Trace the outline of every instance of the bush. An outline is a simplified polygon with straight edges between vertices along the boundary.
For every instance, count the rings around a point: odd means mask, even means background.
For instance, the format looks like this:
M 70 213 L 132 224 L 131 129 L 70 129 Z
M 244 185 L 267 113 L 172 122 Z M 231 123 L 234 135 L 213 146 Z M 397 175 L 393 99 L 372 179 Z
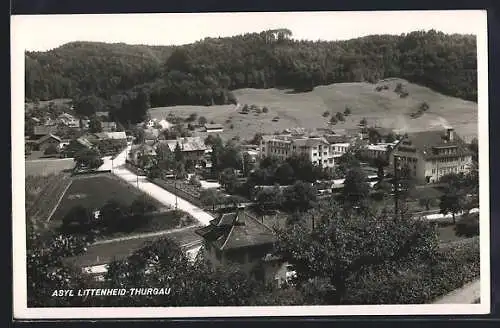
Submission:
M 57 146 L 55 145 L 50 145 L 45 149 L 44 154 L 45 155 L 54 155 L 59 153 L 59 150 Z
M 262 110 L 263 113 L 268 113 L 269 109 L 267 107 L 263 107 Z
M 419 109 L 422 111 L 427 111 L 429 108 L 429 106 L 427 102 L 423 102 L 420 106 Z
M 478 236 L 479 234 L 479 215 L 477 214 L 468 214 L 470 215 L 466 215 L 456 223 L 455 230 L 457 236 L 469 237 Z
M 327 111 L 326 111 L 322 114 L 323 117 L 327 117 L 331 114 Z

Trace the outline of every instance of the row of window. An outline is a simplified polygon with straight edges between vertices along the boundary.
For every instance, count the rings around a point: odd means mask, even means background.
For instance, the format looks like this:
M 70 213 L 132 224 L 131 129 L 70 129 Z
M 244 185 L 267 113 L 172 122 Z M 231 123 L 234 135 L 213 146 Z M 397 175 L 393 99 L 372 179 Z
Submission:
M 434 174 L 437 172 L 439 172 L 439 174 L 456 173 L 458 173 L 465 170 L 466 168 L 467 167 L 463 165 L 461 166 L 452 167 L 440 168 L 439 170 L 437 169 L 432 169 L 432 173 Z
M 466 157 L 460 156 L 462 157 L 453 157 L 443 158 L 435 160 L 433 160 L 433 163 L 436 164 L 437 162 L 442 163 L 460 162 L 464 162 L 466 161 Z

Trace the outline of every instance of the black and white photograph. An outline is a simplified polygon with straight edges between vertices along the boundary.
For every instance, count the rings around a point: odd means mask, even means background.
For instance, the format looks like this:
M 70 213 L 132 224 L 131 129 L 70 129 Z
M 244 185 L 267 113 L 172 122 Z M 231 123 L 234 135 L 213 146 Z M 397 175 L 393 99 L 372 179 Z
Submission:
M 290 12 L 39 15 L 12 15 L 12 157 L 14 317 L 20 319 L 378 315 L 485 314 L 490 312 L 488 85 L 486 12 L 478 10 L 435 11 Z

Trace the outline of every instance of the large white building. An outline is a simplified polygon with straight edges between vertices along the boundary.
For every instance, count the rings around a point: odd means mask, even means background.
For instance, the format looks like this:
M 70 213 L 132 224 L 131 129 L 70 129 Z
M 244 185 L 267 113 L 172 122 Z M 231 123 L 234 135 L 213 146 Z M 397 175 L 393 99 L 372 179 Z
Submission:
M 331 168 L 335 166 L 336 160 L 346 152 L 349 144 L 340 140 L 328 140 L 328 137 L 322 136 L 310 136 L 286 134 L 288 135 L 267 135 L 262 137 L 260 148 L 260 157 L 276 157 L 283 160 L 295 155 L 305 155 L 313 164 Z

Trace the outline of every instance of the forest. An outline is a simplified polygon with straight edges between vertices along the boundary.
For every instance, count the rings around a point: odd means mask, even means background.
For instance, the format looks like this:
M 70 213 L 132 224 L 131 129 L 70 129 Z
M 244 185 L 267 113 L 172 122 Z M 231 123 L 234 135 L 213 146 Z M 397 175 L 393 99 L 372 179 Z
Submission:
M 224 38 L 206 38 L 197 42 L 181 46 L 153 46 L 99 43 L 95 42 L 73 42 L 46 52 L 27 52 L 25 56 L 26 64 L 26 101 L 48 100 L 58 98 L 70 98 L 74 100 L 97 96 L 104 107 L 96 110 L 120 110 L 123 102 L 129 102 L 139 94 L 146 94 L 152 107 L 176 105 L 201 105 L 228 104 L 237 102 L 230 90 L 245 88 L 283 88 L 292 89 L 296 92 L 306 92 L 312 90 L 315 86 L 346 82 L 376 82 L 382 78 L 399 77 L 430 88 L 444 94 L 477 102 L 476 39 L 474 35 L 445 34 L 434 30 L 397 35 L 373 35 L 345 41 L 313 41 L 295 40 L 289 29 L 278 29 Z

